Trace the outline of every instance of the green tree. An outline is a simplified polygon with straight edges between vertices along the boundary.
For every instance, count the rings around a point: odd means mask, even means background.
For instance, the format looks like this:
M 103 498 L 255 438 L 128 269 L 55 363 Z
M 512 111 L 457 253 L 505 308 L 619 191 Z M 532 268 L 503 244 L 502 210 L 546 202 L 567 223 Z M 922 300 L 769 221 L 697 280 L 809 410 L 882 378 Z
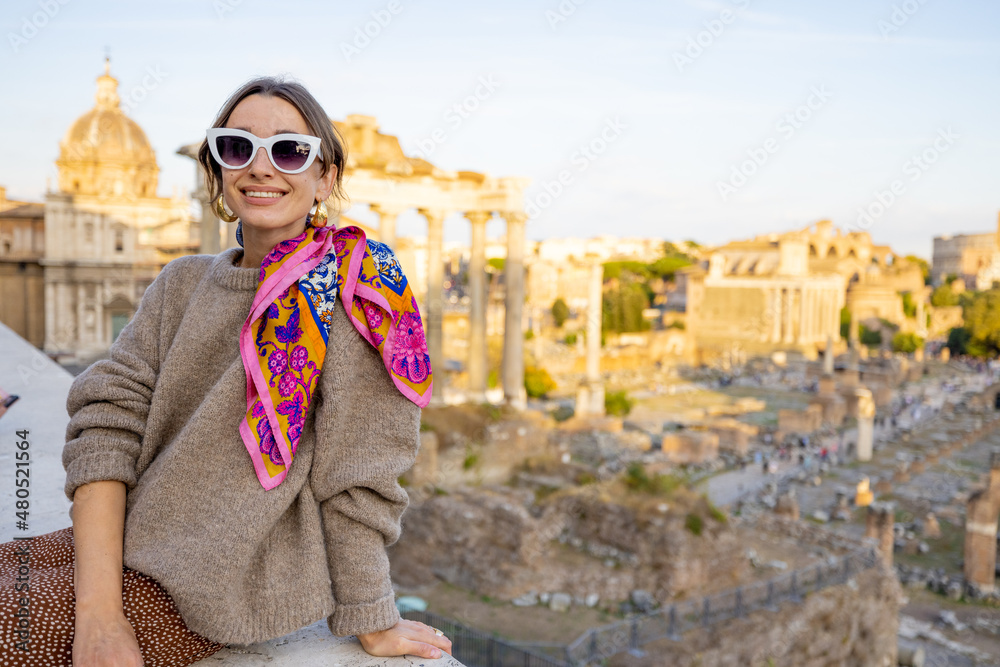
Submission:
M 964 327 L 957 327 L 950 329 L 946 345 L 953 356 L 964 355 L 968 353 L 967 349 L 971 336 L 968 330 Z
M 909 354 L 923 347 L 924 340 L 914 333 L 903 333 L 901 332 L 894 335 L 892 341 L 893 351 Z
M 605 292 L 603 298 L 602 327 L 603 332 L 631 332 L 647 330 L 650 326 L 649 322 L 643 319 L 642 314 L 643 310 L 649 307 L 649 298 L 644 285 L 636 281 L 620 279 L 616 287 Z
M 859 328 L 859 337 L 860 343 L 869 347 L 877 347 L 881 345 L 882 341 L 882 336 L 881 331 L 874 329 L 870 329 L 862 324 Z
M 845 340 L 849 338 L 850 334 L 851 315 L 850 311 L 847 307 L 843 307 L 840 312 L 840 337 Z
M 902 302 L 902 306 L 905 317 L 910 318 L 915 318 L 917 308 L 910 291 L 900 292 Z
M 685 254 L 678 254 L 661 258 L 648 266 L 650 272 L 657 276 L 669 281 L 673 281 L 677 270 L 693 264 L 693 260 Z
M 564 300 L 560 297 L 553 302 L 551 309 L 551 313 L 554 321 L 557 327 L 561 328 L 570 316 L 570 309 Z
M 532 398 L 541 398 L 546 396 L 548 392 L 556 388 L 556 384 L 547 371 L 543 368 L 531 366 L 526 366 L 524 373 L 524 384 L 527 395 Z
M 949 284 L 942 284 L 933 290 L 930 299 L 931 305 L 935 307 L 943 307 L 959 305 L 960 301 L 960 297 L 951 288 Z
M 603 276 L 605 281 L 613 280 L 622 278 L 624 274 L 632 274 L 630 278 L 642 280 L 648 279 L 651 275 L 648 265 L 642 262 L 631 260 L 617 261 L 607 262 L 603 264 Z
M 917 265 L 920 266 L 925 286 L 931 284 L 931 268 L 928 261 L 920 257 L 913 255 L 906 255 L 904 260 Z
M 634 400 L 628 397 L 626 391 L 617 391 L 615 392 L 607 392 L 605 395 L 605 410 L 608 415 L 624 417 L 629 414 L 634 404 Z
M 969 339 L 967 343 L 967 353 L 982 358 L 995 356 L 1000 348 L 1000 290 L 995 289 L 974 293 L 963 306 L 963 315 L 966 328 L 969 334 Z

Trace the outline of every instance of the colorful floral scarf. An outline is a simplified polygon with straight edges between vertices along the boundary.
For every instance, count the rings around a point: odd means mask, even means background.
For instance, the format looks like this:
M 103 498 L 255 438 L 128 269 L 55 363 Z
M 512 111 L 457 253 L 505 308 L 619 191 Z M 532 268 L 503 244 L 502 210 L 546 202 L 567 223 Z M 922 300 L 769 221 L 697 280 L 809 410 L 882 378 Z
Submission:
M 387 246 L 367 239 L 360 227 L 314 228 L 308 224 L 303 234 L 275 246 L 262 262 L 257 291 L 249 314 L 241 332 L 240 349 L 247 377 L 247 412 L 239 430 L 263 488 L 272 489 L 283 481 L 296 450 L 323 364 L 337 295 L 356 329 L 379 353 L 398 391 L 422 408 L 429 404 L 432 388 L 432 376 L 419 309 L 397 259 Z

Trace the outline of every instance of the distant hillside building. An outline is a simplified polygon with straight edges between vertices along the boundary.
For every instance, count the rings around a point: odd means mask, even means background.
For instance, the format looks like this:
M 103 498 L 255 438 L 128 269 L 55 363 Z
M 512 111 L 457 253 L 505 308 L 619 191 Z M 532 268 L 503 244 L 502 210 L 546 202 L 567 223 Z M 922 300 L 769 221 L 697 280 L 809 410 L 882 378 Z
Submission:
M 981 290 L 990 288 L 996 280 L 1000 279 L 1000 221 L 998 219 L 998 231 L 978 234 L 943 235 L 933 239 L 932 271 L 932 282 L 936 287 L 952 276 L 963 280 L 968 287 Z
M 687 330 L 701 360 L 733 353 L 761 354 L 779 350 L 798 351 L 812 357 L 830 341 L 840 341 L 840 312 L 846 305 L 859 321 L 875 316 L 903 326 L 905 319 L 900 292 L 911 292 L 919 310 L 916 321 L 921 323 L 927 294 L 919 265 L 897 261 L 889 246 L 874 245 L 867 231 L 843 234 L 828 221 L 797 231 L 756 236 L 753 240 L 732 242 L 709 251 L 707 261 L 678 272 L 687 296 Z

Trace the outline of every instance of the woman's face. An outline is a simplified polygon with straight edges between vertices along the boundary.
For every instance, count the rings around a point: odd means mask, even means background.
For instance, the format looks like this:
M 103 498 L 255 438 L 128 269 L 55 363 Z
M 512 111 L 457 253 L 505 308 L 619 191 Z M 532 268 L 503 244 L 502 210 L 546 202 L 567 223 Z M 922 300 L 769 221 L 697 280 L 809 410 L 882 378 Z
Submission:
M 249 165 L 241 169 L 222 169 L 223 187 L 226 202 L 245 225 L 262 232 L 279 232 L 285 238 L 295 237 L 303 230 L 306 216 L 317 200 L 324 201 L 331 195 L 336 169 L 332 167 L 321 177 L 322 166 L 318 158 L 303 173 L 289 174 L 278 171 L 271 162 L 265 148 L 260 148 Z M 312 134 L 304 118 L 293 105 L 281 98 L 251 95 L 241 101 L 232 112 L 224 127 L 244 130 L 262 138 L 284 133 Z M 332 147 L 322 146 L 323 152 L 329 152 Z

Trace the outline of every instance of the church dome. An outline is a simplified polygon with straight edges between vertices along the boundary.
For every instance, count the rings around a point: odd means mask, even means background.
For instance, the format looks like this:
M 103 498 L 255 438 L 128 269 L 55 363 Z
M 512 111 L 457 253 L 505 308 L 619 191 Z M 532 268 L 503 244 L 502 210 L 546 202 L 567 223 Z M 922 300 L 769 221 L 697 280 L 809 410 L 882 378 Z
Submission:
M 158 179 L 158 170 L 154 152 L 143 130 L 122 111 L 117 90 L 118 81 L 110 75 L 110 63 L 106 61 L 104 75 L 97 78 L 96 106 L 77 119 L 68 130 L 60 144 L 60 156 L 56 163 L 59 171 L 59 190 L 66 193 L 112 197 L 142 198 L 155 196 Z

